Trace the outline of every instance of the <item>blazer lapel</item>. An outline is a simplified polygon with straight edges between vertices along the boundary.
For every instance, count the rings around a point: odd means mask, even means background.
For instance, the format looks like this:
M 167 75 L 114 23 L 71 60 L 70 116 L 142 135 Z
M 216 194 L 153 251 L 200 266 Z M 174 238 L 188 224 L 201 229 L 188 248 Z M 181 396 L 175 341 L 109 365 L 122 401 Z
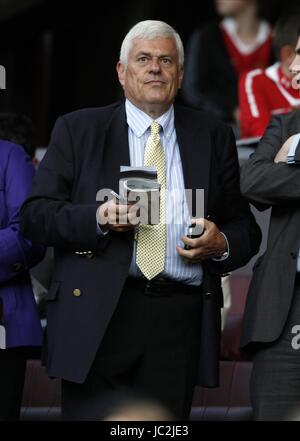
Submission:
M 101 172 L 101 180 L 102 188 L 105 188 L 113 190 L 118 193 L 119 191 L 120 167 L 122 165 L 130 165 L 129 145 L 128 138 L 128 128 L 126 120 L 125 103 L 121 103 L 116 109 L 107 127 L 104 143 L 103 158 Z M 134 230 L 130 230 L 121 234 L 119 238 L 128 243 L 129 249 L 129 255 L 132 255 Z
M 111 189 L 119 193 L 119 188 L 120 166 L 123 165 L 130 165 L 130 161 L 128 137 L 128 129 L 126 121 L 125 103 L 121 103 L 116 109 L 108 125 L 104 142 L 104 149 L 101 175 L 102 184 Z
M 192 126 L 191 121 L 184 117 L 184 110 L 175 107 L 175 123 L 177 139 L 180 151 L 185 185 L 185 189 L 192 189 L 193 199 L 192 197 L 193 209 L 192 216 L 196 215 L 195 211 L 196 203 L 196 189 L 204 189 L 204 215 L 207 215 L 207 209 L 209 185 L 210 164 L 211 150 L 211 140 L 208 131 L 203 127 L 199 127 Z

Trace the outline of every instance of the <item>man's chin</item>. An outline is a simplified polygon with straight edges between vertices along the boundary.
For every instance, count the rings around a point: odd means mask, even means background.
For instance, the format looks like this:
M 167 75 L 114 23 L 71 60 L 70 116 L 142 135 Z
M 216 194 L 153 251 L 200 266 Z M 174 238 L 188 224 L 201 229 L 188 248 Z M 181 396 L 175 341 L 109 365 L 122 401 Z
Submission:
M 158 94 L 154 94 L 146 97 L 148 104 L 165 104 L 169 101 L 169 97 L 165 96 L 167 95 Z

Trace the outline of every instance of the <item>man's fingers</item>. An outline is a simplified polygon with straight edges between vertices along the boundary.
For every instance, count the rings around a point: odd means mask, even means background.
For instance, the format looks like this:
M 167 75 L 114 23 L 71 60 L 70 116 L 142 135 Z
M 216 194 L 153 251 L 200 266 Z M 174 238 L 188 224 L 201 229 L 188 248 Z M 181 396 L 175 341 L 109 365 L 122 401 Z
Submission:
M 190 250 L 185 250 L 182 248 L 178 246 L 176 246 L 176 249 L 179 255 L 188 259 L 191 259 L 190 252 Z
M 113 199 L 99 206 L 97 213 L 97 218 L 100 225 L 106 225 L 109 229 L 120 232 L 125 231 L 132 229 L 139 223 L 139 219 L 137 219 L 137 213 L 133 211 L 129 205 L 120 204 L 116 204 L 116 201 Z
M 129 212 L 130 208 L 130 206 L 125 204 L 118 204 L 114 206 L 116 207 L 116 213 L 121 215 Z
M 181 238 L 182 242 L 186 245 L 192 248 L 197 248 L 203 246 L 206 240 L 201 237 L 192 239 L 185 236 L 182 237 Z
M 108 204 L 106 203 L 98 207 L 97 212 L 97 222 L 101 225 L 106 225 L 108 222 Z
M 139 224 L 140 222 L 140 218 L 138 213 L 136 212 L 129 212 L 128 217 L 128 221 L 131 225 L 135 225 L 135 226 Z
M 198 247 L 197 251 L 196 249 L 186 250 L 178 246 L 177 245 L 176 249 L 180 256 L 181 256 L 189 260 L 198 260 L 202 259 L 201 251 Z
M 193 225 L 194 223 L 200 226 L 204 229 L 205 227 L 205 223 L 210 221 L 206 220 L 208 219 L 202 218 L 193 218 L 192 217 L 191 222 Z

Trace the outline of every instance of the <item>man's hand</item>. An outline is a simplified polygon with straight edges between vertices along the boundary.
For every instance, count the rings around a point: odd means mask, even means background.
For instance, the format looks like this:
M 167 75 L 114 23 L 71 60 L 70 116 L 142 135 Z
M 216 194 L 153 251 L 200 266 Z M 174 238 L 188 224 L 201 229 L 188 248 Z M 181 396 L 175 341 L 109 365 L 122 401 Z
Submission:
M 204 232 L 201 237 L 197 238 L 191 239 L 185 236 L 181 238 L 184 244 L 189 246 L 192 248 L 189 250 L 185 250 L 181 247 L 178 246 L 176 247 L 178 254 L 187 260 L 192 263 L 196 263 L 205 260 L 213 258 L 220 257 L 223 253 L 227 251 L 227 243 L 225 238 L 216 225 L 212 222 L 202 218 L 200 219 L 193 219 L 192 221 L 204 226 Z
M 295 135 L 292 135 L 291 137 L 287 139 L 276 155 L 274 159 L 275 164 L 276 163 L 281 162 L 287 162 L 287 156 L 291 146 L 291 144 Z
M 122 232 L 134 229 L 139 222 L 139 212 L 138 207 L 133 205 L 127 204 L 125 205 L 117 203 L 115 199 L 109 201 L 102 204 L 97 210 L 97 220 L 100 226 L 103 231 L 112 230 L 118 232 Z

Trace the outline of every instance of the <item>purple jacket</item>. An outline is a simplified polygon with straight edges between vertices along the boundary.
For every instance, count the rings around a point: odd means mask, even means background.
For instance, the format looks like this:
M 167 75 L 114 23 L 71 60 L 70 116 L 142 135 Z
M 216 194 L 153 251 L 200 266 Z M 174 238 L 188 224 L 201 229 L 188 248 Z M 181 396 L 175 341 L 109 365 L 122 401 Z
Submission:
M 6 331 L 6 347 L 21 346 L 39 346 L 42 342 L 42 331 L 38 315 L 30 280 L 29 269 L 41 260 L 44 251 L 42 247 L 34 245 L 29 241 L 24 239 L 19 232 L 19 211 L 20 207 L 30 191 L 34 172 L 33 165 L 21 146 L 0 139 L 0 301 L 2 301 L 3 314 L 2 321 Z

